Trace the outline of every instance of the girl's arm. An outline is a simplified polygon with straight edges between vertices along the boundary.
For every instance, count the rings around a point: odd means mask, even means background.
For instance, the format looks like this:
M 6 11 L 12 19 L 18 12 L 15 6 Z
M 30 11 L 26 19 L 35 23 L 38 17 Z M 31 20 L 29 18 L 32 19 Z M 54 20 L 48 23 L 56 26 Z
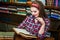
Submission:
M 44 18 L 37 18 L 37 19 L 41 24 L 40 31 L 39 29 L 39 34 L 43 34 L 44 32 L 45 27 L 45 23 L 43 19 Z

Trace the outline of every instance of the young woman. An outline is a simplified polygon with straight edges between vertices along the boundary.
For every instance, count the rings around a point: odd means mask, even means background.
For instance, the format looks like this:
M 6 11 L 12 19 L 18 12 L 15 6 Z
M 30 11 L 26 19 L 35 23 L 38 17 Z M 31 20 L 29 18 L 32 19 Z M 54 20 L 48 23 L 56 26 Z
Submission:
M 33 3 L 32 1 L 31 9 L 30 7 L 31 13 L 33 15 L 31 15 L 27 17 L 26 18 L 18 27 L 19 28 L 24 28 L 29 32 L 34 35 L 40 38 L 39 40 L 43 40 L 45 36 L 45 34 L 47 31 L 49 27 L 50 23 L 50 22 L 46 14 L 45 15 L 44 7 L 42 3 L 43 2 L 38 1 L 34 1 Z

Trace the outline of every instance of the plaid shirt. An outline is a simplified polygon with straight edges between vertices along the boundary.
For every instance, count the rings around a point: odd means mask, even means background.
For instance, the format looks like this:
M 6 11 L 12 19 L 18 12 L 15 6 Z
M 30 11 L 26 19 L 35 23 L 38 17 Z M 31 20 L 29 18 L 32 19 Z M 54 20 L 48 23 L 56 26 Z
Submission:
M 36 36 L 43 36 L 43 35 L 38 34 L 38 31 L 40 30 L 41 24 L 38 20 L 37 23 L 35 23 L 35 20 L 34 21 L 35 17 L 31 15 L 25 19 L 18 27 L 18 28 L 24 28 L 32 34 Z M 48 19 L 43 20 L 45 21 L 46 24 L 46 27 L 45 27 L 45 32 L 47 31 L 49 27 L 48 27 L 50 23 Z M 45 35 L 44 36 L 45 36 Z

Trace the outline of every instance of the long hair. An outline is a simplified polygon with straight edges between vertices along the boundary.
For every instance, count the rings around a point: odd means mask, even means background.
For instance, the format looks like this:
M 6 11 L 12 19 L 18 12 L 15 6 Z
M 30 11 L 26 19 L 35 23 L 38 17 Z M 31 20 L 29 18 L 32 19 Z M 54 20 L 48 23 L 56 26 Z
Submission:
M 45 12 L 43 3 L 40 1 L 33 1 L 32 4 L 35 3 L 39 5 L 39 10 L 38 8 L 39 12 L 39 17 L 46 18 L 48 18 Z

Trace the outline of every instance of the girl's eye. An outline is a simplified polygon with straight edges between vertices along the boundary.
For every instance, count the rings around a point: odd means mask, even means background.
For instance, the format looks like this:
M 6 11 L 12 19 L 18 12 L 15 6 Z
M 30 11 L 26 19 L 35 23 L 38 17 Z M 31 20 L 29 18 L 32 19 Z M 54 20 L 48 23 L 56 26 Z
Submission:
M 35 10 L 34 12 L 36 12 Z
M 30 11 L 33 12 L 38 12 L 36 11 Z

